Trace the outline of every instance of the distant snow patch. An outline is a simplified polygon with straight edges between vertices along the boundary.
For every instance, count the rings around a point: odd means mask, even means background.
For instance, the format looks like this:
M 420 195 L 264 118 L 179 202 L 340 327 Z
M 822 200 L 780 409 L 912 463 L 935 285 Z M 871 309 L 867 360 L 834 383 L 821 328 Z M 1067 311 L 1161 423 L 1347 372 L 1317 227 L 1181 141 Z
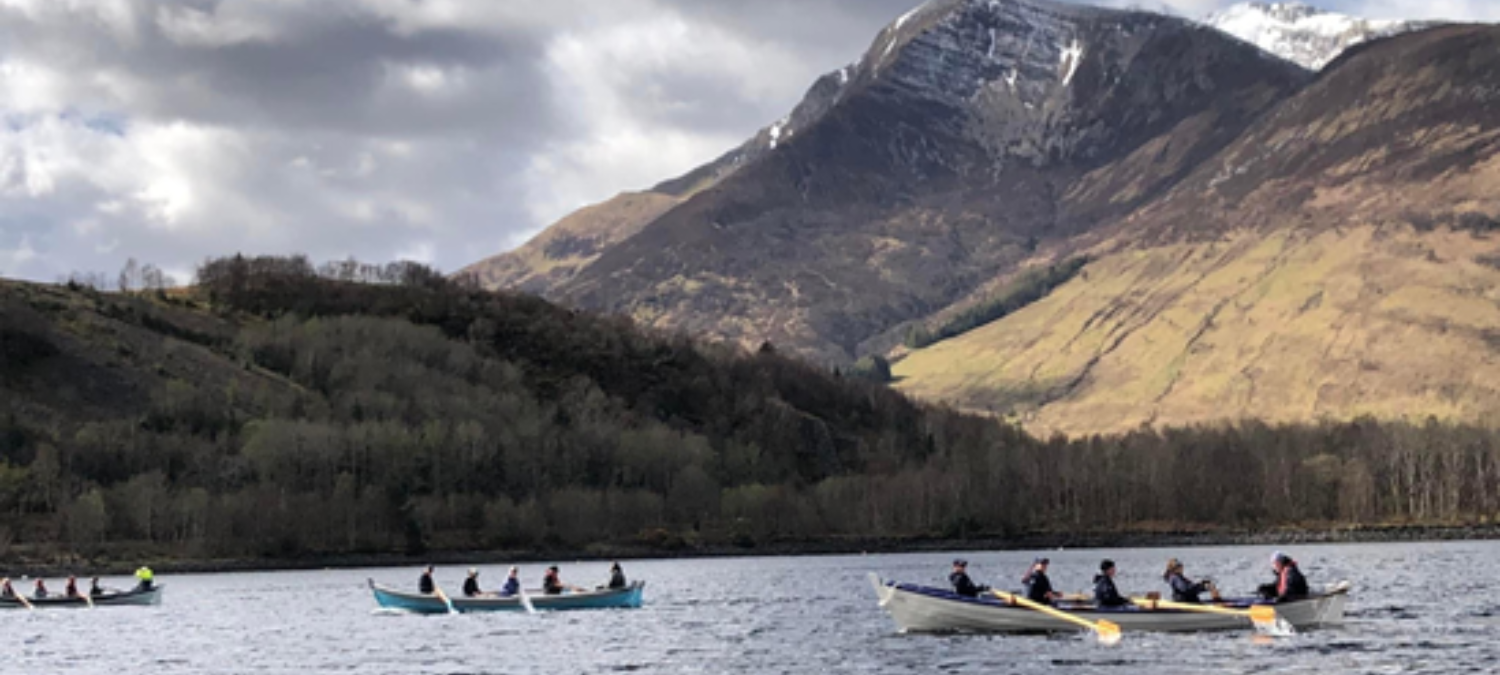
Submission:
M 1061 61 L 1060 65 L 1064 72 L 1062 80 L 1063 86 L 1069 86 L 1071 80 L 1076 73 L 1081 63 L 1083 54 L 1083 48 L 1080 42 L 1075 38 L 1070 45 L 1061 51 Z
M 770 138 L 768 146 L 771 151 L 776 149 L 783 135 L 783 131 L 789 120 L 784 118 L 771 126 L 767 132 Z

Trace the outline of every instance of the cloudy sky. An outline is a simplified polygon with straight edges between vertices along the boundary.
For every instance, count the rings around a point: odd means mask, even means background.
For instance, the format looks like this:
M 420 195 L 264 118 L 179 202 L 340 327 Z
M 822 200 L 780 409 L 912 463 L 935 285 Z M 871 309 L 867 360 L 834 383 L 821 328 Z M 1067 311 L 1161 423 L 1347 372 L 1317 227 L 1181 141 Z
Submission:
M 563 214 L 621 191 L 644 188 L 713 158 L 787 112 L 817 75 L 856 59 L 880 28 L 914 4 L 913 0 L 0 0 L 0 276 L 52 281 L 71 271 L 116 272 L 128 257 L 162 266 L 184 280 L 203 257 L 235 252 L 308 254 L 317 260 L 354 256 L 364 260 L 416 259 L 450 270 L 513 246 Z M 1496 0 L 1326 0 L 1323 7 L 1370 16 L 1500 20 Z M 1113 1 L 1198 16 L 1230 3 L 1216 0 Z

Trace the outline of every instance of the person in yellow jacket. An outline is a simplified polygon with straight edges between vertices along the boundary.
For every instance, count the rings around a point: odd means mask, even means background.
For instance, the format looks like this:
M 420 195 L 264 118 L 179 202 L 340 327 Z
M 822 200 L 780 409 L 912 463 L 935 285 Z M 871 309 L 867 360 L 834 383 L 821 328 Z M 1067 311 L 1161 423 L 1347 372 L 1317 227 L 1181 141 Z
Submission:
M 142 566 L 135 571 L 135 576 L 138 580 L 137 591 L 147 591 L 152 589 L 154 580 L 154 574 L 150 568 L 146 566 Z

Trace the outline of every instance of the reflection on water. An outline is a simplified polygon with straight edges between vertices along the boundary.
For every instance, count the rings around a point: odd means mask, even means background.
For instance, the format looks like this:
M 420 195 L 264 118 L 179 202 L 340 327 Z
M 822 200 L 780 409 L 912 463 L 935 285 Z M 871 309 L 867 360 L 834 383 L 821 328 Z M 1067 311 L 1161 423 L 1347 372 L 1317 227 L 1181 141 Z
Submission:
M 1247 631 L 1196 635 L 1128 634 L 1118 646 L 1108 648 L 1081 634 L 1046 636 L 906 636 L 878 609 L 864 573 L 874 570 L 889 579 L 941 585 L 953 554 L 930 554 L 625 562 L 629 576 L 648 580 L 645 608 L 596 612 L 417 616 L 377 609 L 364 581 L 368 576 L 398 586 L 415 586 L 417 568 L 174 576 L 160 577 L 168 587 L 162 607 L 0 612 L 0 624 L 10 648 L 0 653 L 0 673 L 108 673 L 112 675 L 203 673 L 646 673 L 890 673 L 1097 672 L 1136 673 L 1382 673 L 1488 671 L 1500 654 L 1500 543 L 1456 543 L 1288 547 L 1316 586 L 1347 578 L 1355 584 L 1346 627 L 1275 640 Z M 1162 590 L 1160 571 L 1167 557 L 1181 557 L 1192 575 L 1213 577 L 1226 591 L 1246 592 L 1268 579 L 1269 548 L 1217 548 L 1050 551 L 1052 578 L 1061 591 L 1086 591 L 1100 558 L 1111 557 L 1121 567 L 1117 582 L 1126 593 Z M 977 582 L 1014 589 L 1034 552 L 964 552 Z M 565 581 L 592 586 L 607 579 L 607 563 L 561 563 Z M 439 568 L 439 583 L 456 593 L 464 568 Z M 481 580 L 495 586 L 502 581 L 507 560 L 482 569 Z M 523 577 L 535 583 L 544 566 L 523 565 Z

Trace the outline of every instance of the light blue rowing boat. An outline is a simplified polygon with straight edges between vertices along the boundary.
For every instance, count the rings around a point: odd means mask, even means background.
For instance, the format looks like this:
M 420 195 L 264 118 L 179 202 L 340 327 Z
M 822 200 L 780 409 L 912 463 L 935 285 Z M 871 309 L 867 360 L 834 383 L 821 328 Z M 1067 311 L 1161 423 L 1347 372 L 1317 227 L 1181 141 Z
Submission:
M 553 595 L 543 594 L 540 590 L 527 592 L 527 597 L 538 611 L 584 610 L 589 609 L 625 609 L 642 607 L 644 582 L 636 581 L 621 589 L 602 589 Z M 425 614 L 449 614 L 449 607 L 440 596 L 400 591 L 369 580 L 368 583 L 380 607 Z M 473 612 L 522 611 L 526 609 L 519 596 L 500 597 L 496 596 L 465 597 L 455 595 L 450 597 L 453 611 L 464 613 Z

